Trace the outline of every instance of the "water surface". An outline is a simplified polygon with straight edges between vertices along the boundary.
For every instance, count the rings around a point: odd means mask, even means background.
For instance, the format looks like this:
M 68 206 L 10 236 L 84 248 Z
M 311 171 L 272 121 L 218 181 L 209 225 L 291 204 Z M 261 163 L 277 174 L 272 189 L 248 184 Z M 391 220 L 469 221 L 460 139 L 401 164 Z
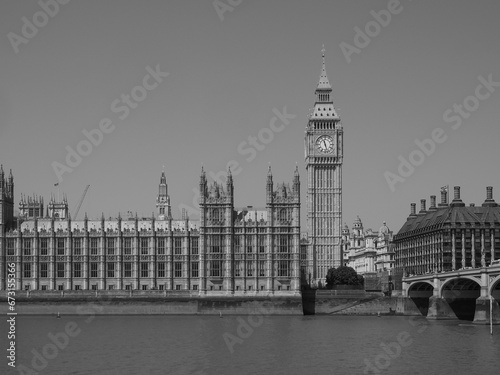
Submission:
M 392 374 L 498 374 L 500 362 L 500 326 L 493 327 L 496 332 L 491 337 L 488 326 L 476 326 L 461 321 L 428 321 L 424 318 L 395 317 L 289 316 L 171 316 L 97 316 L 93 318 L 82 316 L 64 316 L 60 319 L 47 316 L 17 316 L 17 364 L 31 368 L 35 353 L 50 356 L 40 374 L 107 374 L 111 375 L 148 374 L 351 374 L 375 373 Z M 48 334 L 58 335 L 61 347 L 65 344 L 63 335 L 68 325 L 74 337 L 68 336 L 67 345 L 55 353 Z M 3 356 L 0 373 L 17 374 L 22 372 L 10 370 Z M 8 348 L 6 325 L 2 322 L 4 347 Z M 35 365 L 44 366 L 41 359 Z

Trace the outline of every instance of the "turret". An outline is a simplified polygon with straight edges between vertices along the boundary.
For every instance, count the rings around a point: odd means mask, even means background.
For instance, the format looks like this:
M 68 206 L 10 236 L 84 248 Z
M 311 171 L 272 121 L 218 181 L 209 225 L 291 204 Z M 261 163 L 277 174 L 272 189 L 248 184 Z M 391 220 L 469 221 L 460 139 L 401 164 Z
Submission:
M 293 193 L 296 199 L 300 200 L 300 181 L 298 167 L 297 165 L 294 172 L 293 187 Z
M 199 187 L 200 197 L 200 203 L 204 203 L 206 198 L 208 188 L 207 185 L 207 181 L 205 172 L 203 166 L 202 167 L 200 177 Z
M 156 201 L 157 214 L 159 219 L 163 220 L 167 219 L 171 217 L 171 212 L 170 199 L 168 193 L 168 187 L 166 179 L 165 172 L 163 171 L 160 178 L 160 182 L 159 186 L 158 195 Z
M 233 203 L 234 199 L 234 190 L 232 174 L 230 168 L 228 168 L 226 183 L 226 185 L 227 197 L 229 198 L 229 202 L 232 203 Z
M 7 191 L 10 199 L 11 198 L 13 201 L 14 197 L 14 182 L 11 168 L 10 170 L 9 176 L 7 184 Z
M 3 189 L 4 185 L 4 173 L 3 166 L 4 165 L 0 164 L 0 192 Z
M 273 180 L 272 176 L 271 165 L 269 165 L 268 169 L 266 187 L 266 202 L 268 203 L 272 203 L 273 197 Z
M 347 224 L 348 223 L 344 223 L 344 226 L 342 230 L 342 235 L 346 237 L 349 237 L 350 232 Z

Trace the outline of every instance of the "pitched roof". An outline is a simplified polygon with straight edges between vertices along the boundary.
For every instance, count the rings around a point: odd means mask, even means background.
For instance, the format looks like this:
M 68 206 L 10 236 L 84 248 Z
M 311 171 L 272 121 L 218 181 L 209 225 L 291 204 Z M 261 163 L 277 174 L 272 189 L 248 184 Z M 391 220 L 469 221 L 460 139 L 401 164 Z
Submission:
M 401 228 L 395 238 L 397 239 L 407 235 L 417 230 L 423 230 L 432 228 L 440 228 L 447 224 L 455 225 L 468 223 L 483 226 L 486 224 L 493 225 L 500 225 L 500 206 L 478 207 L 468 207 L 460 206 L 456 207 L 450 206 L 440 207 L 434 210 L 430 210 L 423 214 L 419 214 L 414 216 L 410 216 Z

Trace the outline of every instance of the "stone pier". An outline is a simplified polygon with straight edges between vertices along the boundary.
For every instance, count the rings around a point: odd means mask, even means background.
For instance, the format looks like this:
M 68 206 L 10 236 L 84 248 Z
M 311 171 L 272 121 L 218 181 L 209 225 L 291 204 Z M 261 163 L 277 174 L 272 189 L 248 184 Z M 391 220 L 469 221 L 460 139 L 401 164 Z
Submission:
M 448 319 L 458 319 L 456 315 L 448 303 L 445 298 L 435 296 L 431 296 L 429 300 L 429 307 L 427 317 L 427 319 L 443 320 Z
M 490 297 L 479 297 L 476 301 L 476 306 L 474 318 L 473 324 L 490 324 Z M 497 300 L 493 299 L 493 324 L 500 324 L 500 306 Z

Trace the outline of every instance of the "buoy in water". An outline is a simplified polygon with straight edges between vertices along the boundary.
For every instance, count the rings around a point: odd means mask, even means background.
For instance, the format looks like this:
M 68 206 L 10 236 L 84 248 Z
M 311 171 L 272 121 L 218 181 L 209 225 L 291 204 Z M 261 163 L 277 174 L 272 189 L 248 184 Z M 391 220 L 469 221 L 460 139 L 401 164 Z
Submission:
M 56 318 L 59 319 L 61 318 L 60 314 L 58 311 Z

